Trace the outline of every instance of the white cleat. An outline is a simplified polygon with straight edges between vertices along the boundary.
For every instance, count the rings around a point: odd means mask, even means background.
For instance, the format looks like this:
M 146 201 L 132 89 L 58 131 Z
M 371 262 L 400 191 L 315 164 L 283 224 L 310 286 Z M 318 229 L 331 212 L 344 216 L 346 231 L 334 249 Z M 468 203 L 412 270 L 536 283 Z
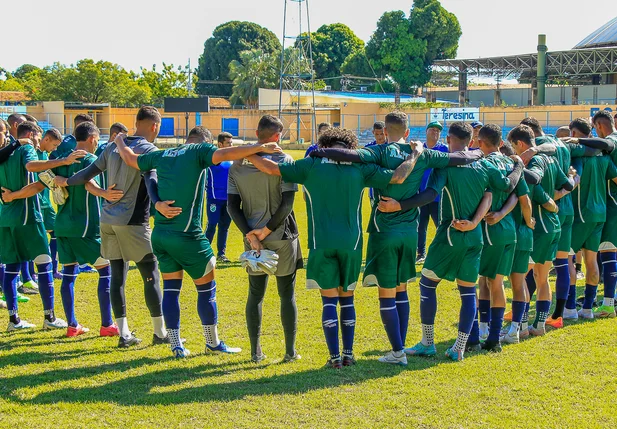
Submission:
M 8 322 L 7 332 L 22 330 L 33 329 L 36 325 L 30 323 L 24 320 L 20 320 L 20 322 L 16 324 L 12 322 Z
M 575 309 L 569 309 L 565 308 L 563 314 L 563 319 L 566 320 L 578 320 L 579 316 L 577 310 Z
M 46 319 L 44 321 L 43 329 L 45 330 L 58 329 L 65 329 L 69 328 L 67 322 L 62 319 L 56 317 L 54 321 L 52 322 L 51 322 Z
M 518 332 L 512 333 L 508 332 L 499 338 L 502 343 L 512 344 L 516 344 L 520 343 L 520 339 L 519 334 Z
M 406 354 L 402 351 L 398 353 L 395 354 L 395 352 L 391 351 L 384 355 L 385 356 L 379 358 L 378 361 L 383 363 L 403 365 L 403 366 L 408 364 Z
M 582 309 L 578 311 L 578 318 L 583 319 L 594 319 L 593 309 Z

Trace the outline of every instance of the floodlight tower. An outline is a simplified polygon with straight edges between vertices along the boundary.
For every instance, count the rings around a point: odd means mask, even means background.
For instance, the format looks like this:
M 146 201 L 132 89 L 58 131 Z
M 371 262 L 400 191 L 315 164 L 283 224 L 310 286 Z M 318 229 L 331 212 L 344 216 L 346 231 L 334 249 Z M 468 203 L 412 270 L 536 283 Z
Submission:
M 306 119 L 310 118 L 311 126 L 311 142 L 315 142 L 315 78 L 313 62 L 309 8 L 308 0 L 284 0 L 284 13 L 282 47 L 280 66 L 279 104 L 278 109 L 279 117 L 283 120 L 285 115 L 295 115 L 296 127 L 296 138 L 299 142 L 302 127 L 306 125 Z M 302 103 L 302 94 L 309 95 L 310 103 Z M 287 50 L 286 46 L 289 40 L 289 46 Z M 295 6 L 296 10 L 292 10 Z

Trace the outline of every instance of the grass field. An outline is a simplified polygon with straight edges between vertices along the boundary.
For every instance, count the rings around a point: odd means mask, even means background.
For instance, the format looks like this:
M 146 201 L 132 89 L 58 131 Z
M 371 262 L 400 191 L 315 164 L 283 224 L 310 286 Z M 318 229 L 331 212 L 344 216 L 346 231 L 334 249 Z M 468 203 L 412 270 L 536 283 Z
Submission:
M 238 356 L 213 356 L 203 354 L 204 342 L 196 309 L 196 291 L 187 276 L 181 298 L 183 335 L 193 356 L 185 360 L 174 360 L 166 346 L 150 346 L 152 331 L 137 270 L 129 273 L 127 295 L 130 325 L 144 341 L 137 349 L 117 350 L 117 339 L 98 338 L 99 313 L 96 295 L 97 275 L 81 275 L 76 283 L 77 319 L 92 332 L 74 339 L 64 338 L 64 332 L 45 332 L 38 329 L 31 333 L 0 334 L 0 428 L 144 427 L 188 428 L 231 427 L 301 427 L 352 428 L 403 427 L 443 428 L 478 427 L 567 428 L 616 426 L 617 383 L 614 376 L 617 357 L 617 323 L 614 319 L 568 324 L 564 329 L 505 348 L 502 354 L 469 354 L 462 363 L 447 362 L 442 353 L 455 340 L 459 296 L 454 283 L 442 282 L 438 291 L 439 306 L 436 324 L 437 358 L 410 359 L 408 367 L 388 366 L 376 362 L 389 346 L 379 315 L 376 289 L 358 289 L 356 300 L 358 320 L 355 351 L 359 365 L 339 371 L 322 369 L 327 353 L 321 327 L 321 303 L 317 292 L 305 290 L 305 271 L 298 274 L 297 297 L 299 316 L 298 350 L 304 359 L 291 364 L 280 363 L 285 351 L 279 318 L 276 287 L 271 279 L 264 306 L 263 349 L 269 358 L 262 364 L 251 364 L 244 315 L 247 286 L 246 275 L 237 263 L 217 268 L 220 338 L 245 350 Z M 410 287 L 411 315 L 408 346 L 420 339 L 418 288 L 416 283 Z M 42 325 L 42 306 L 38 296 L 29 303 L 19 305 L 23 319 Z M 242 250 L 240 232 L 232 225 L 227 256 L 236 261 Z M 306 213 L 300 193 L 296 199 L 296 211 L 306 255 Z M 56 309 L 62 317 L 59 281 L 56 285 Z M 7 326 L 5 310 L 0 315 L 0 326 Z M 365 225 L 368 214 L 368 200 L 364 206 Z

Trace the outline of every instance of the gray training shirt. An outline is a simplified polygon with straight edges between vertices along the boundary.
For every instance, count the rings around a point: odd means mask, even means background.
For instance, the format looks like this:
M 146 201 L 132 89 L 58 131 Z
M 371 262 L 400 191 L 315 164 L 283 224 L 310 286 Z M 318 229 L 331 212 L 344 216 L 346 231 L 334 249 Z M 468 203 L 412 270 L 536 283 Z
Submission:
M 108 186 L 116 185 L 114 189 L 124 191 L 123 197 L 118 202 L 109 202 L 103 199 L 102 210 L 100 218 L 101 223 L 120 226 L 125 225 L 143 225 L 149 223 L 149 214 L 150 202 L 141 172 L 125 164 L 119 154 L 115 143 L 110 142 L 94 163 L 96 167 L 106 173 Z M 127 137 L 127 145 L 137 154 L 143 154 L 158 150 L 155 146 L 142 137 Z
M 246 159 L 234 162 L 229 171 L 227 193 L 240 195 L 242 202 L 242 210 L 249 226 L 253 229 L 258 229 L 264 227 L 275 213 L 282 201 L 282 192 L 299 191 L 296 183 L 286 183 L 278 176 L 272 176 L 261 172 L 251 163 Z M 286 229 L 290 227 L 284 222 L 263 241 L 270 241 L 290 239 L 296 237 L 284 237 Z M 293 162 L 293 158 L 286 154 L 272 154 L 262 156 L 278 163 Z M 297 231 L 292 231 L 293 234 L 297 235 Z

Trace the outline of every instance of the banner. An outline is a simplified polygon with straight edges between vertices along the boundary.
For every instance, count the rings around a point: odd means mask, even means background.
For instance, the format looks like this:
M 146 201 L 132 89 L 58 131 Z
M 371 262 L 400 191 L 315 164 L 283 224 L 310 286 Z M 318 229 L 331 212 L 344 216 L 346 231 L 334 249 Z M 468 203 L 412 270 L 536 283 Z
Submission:
M 480 115 L 479 108 L 432 108 L 430 112 L 430 122 L 437 121 L 443 123 L 460 121 L 469 122 L 479 121 Z

